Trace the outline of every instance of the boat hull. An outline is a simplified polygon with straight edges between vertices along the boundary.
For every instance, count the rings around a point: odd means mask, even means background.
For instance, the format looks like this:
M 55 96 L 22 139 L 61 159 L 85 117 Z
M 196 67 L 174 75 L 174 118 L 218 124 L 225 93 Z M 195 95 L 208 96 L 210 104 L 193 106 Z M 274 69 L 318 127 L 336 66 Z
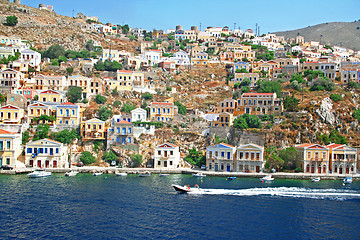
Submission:
M 172 185 L 175 190 L 179 193 L 186 193 L 191 191 L 191 188 L 185 186 L 173 185 Z

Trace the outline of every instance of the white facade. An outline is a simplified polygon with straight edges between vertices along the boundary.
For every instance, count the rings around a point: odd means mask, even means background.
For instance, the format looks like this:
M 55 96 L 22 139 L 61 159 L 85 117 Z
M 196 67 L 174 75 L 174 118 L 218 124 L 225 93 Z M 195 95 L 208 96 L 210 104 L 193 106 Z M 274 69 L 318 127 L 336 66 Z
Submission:
M 161 58 L 161 51 L 156 50 L 154 51 L 149 51 L 145 52 L 145 58 L 149 61 L 151 62 L 151 66 L 155 66 L 154 65 L 159 63 Z
M 179 51 L 175 53 L 174 53 L 173 57 L 170 57 L 170 61 L 171 60 L 175 61 L 175 64 L 178 65 L 190 65 L 190 59 L 188 53 L 187 53 L 184 51 Z
M 247 144 L 245 145 L 241 145 L 237 147 L 237 149 L 235 171 L 244 172 L 261 172 L 263 171 L 265 166 L 264 151 L 264 147 L 254 144 Z
M 206 168 L 208 171 L 212 171 L 229 172 L 235 170 L 233 169 L 234 163 L 234 156 L 236 151 L 236 147 L 233 146 L 228 144 L 222 143 L 216 145 L 207 147 L 206 152 Z
M 31 167 L 46 168 L 62 168 L 69 167 L 68 156 L 68 147 L 63 144 L 64 143 L 59 142 L 49 139 L 41 139 L 36 141 L 32 141 L 26 144 L 25 155 L 25 164 Z
M 154 168 L 159 168 L 174 169 L 179 167 L 180 158 L 180 154 L 179 147 L 175 145 L 169 143 L 165 143 L 155 147 L 154 160 Z
M 41 54 L 37 52 L 30 49 L 26 49 L 21 51 L 21 60 L 24 61 L 29 61 L 31 66 L 39 66 L 41 62 Z
M 146 122 L 147 120 L 147 111 L 141 108 L 138 108 L 131 111 L 132 121 L 133 122 L 138 122 L 138 121 L 142 122 Z

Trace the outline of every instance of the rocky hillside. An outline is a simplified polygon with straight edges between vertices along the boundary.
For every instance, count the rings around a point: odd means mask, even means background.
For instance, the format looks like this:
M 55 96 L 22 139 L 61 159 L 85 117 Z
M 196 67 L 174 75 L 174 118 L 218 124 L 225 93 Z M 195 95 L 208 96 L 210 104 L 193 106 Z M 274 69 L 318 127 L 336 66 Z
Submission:
M 321 39 L 321 43 L 339 46 L 348 48 L 359 51 L 360 49 L 360 20 L 355 22 L 335 22 L 325 23 L 294 30 L 279 32 L 274 33 L 279 36 L 283 36 L 286 38 L 290 38 L 295 37 L 299 35 L 304 37 L 306 41 L 320 41 L 320 36 L 322 35 Z

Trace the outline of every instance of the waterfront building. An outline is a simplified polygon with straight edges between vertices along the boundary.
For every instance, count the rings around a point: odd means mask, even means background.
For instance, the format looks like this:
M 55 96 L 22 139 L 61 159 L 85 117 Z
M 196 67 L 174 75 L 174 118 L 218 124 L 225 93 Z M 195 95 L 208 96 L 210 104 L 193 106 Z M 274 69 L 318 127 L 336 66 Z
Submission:
M 225 143 L 221 143 L 219 144 L 207 147 L 206 152 L 206 169 L 209 171 L 214 171 L 227 172 L 234 171 L 234 164 L 236 149 L 237 148 L 233 146 Z
M 356 172 L 357 158 L 357 149 L 355 148 L 350 147 L 344 144 L 333 144 L 335 143 L 327 145 L 327 148 L 329 148 L 329 168 L 331 172 L 331 173 L 344 174 L 355 174 Z
M 158 121 L 165 122 L 172 121 L 177 113 L 178 113 L 178 108 L 174 103 L 162 102 L 152 102 L 150 105 L 150 117 L 151 121 Z
M 161 168 L 174 169 L 179 167 L 180 159 L 180 154 L 179 147 L 173 144 L 169 143 L 165 143 L 155 147 L 154 158 L 154 168 Z
M 36 141 L 32 141 L 26 144 L 25 157 L 25 161 L 26 165 L 30 167 L 45 168 L 62 168 L 69 167 L 68 158 L 68 147 L 62 143 L 54 140 L 48 139 L 41 139 Z
M 305 173 L 328 173 L 329 165 L 329 148 L 325 146 L 323 146 L 319 144 L 305 143 L 306 144 L 295 145 L 295 147 L 297 151 L 297 167 L 300 167 L 304 172 Z
M 21 108 L 10 104 L 3 106 L 0 109 L 0 123 L 5 124 L 20 124 L 24 117 L 24 109 Z
M 7 165 L 7 166 L 16 167 L 18 158 L 21 154 L 23 149 L 21 145 L 21 134 L 19 133 L 10 132 L 2 129 L 0 129 L 0 166 Z
M 265 165 L 264 152 L 264 147 L 260 146 L 259 145 L 250 143 L 250 144 L 241 145 L 237 147 L 237 151 L 236 158 L 234 165 L 234 167 L 235 171 L 242 172 L 249 172 L 254 173 L 254 172 L 258 173 L 264 170 Z
M 84 140 L 105 140 L 106 138 L 106 131 L 105 122 L 96 118 L 94 118 L 89 120 L 88 120 L 81 123 L 80 132 L 83 141 Z

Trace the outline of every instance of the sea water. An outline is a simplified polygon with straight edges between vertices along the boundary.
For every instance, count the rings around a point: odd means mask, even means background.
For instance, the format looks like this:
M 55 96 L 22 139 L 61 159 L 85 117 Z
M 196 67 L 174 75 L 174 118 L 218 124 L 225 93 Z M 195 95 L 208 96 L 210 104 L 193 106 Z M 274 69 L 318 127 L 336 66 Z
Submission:
M 360 181 L 354 181 L 350 186 L 344 186 L 340 180 L 313 182 L 306 180 L 276 180 L 271 183 L 261 183 L 259 179 L 249 178 L 238 178 L 231 181 L 218 177 L 195 178 L 189 175 L 173 175 L 162 177 L 154 174 L 149 177 L 104 175 L 95 177 L 90 174 L 79 174 L 74 177 L 65 177 L 61 174 L 54 174 L 49 178 L 29 179 L 26 175 L 0 176 L 0 239 L 360 239 Z M 179 194 L 174 191 L 172 184 L 193 186 L 197 183 L 202 190 L 193 194 Z

